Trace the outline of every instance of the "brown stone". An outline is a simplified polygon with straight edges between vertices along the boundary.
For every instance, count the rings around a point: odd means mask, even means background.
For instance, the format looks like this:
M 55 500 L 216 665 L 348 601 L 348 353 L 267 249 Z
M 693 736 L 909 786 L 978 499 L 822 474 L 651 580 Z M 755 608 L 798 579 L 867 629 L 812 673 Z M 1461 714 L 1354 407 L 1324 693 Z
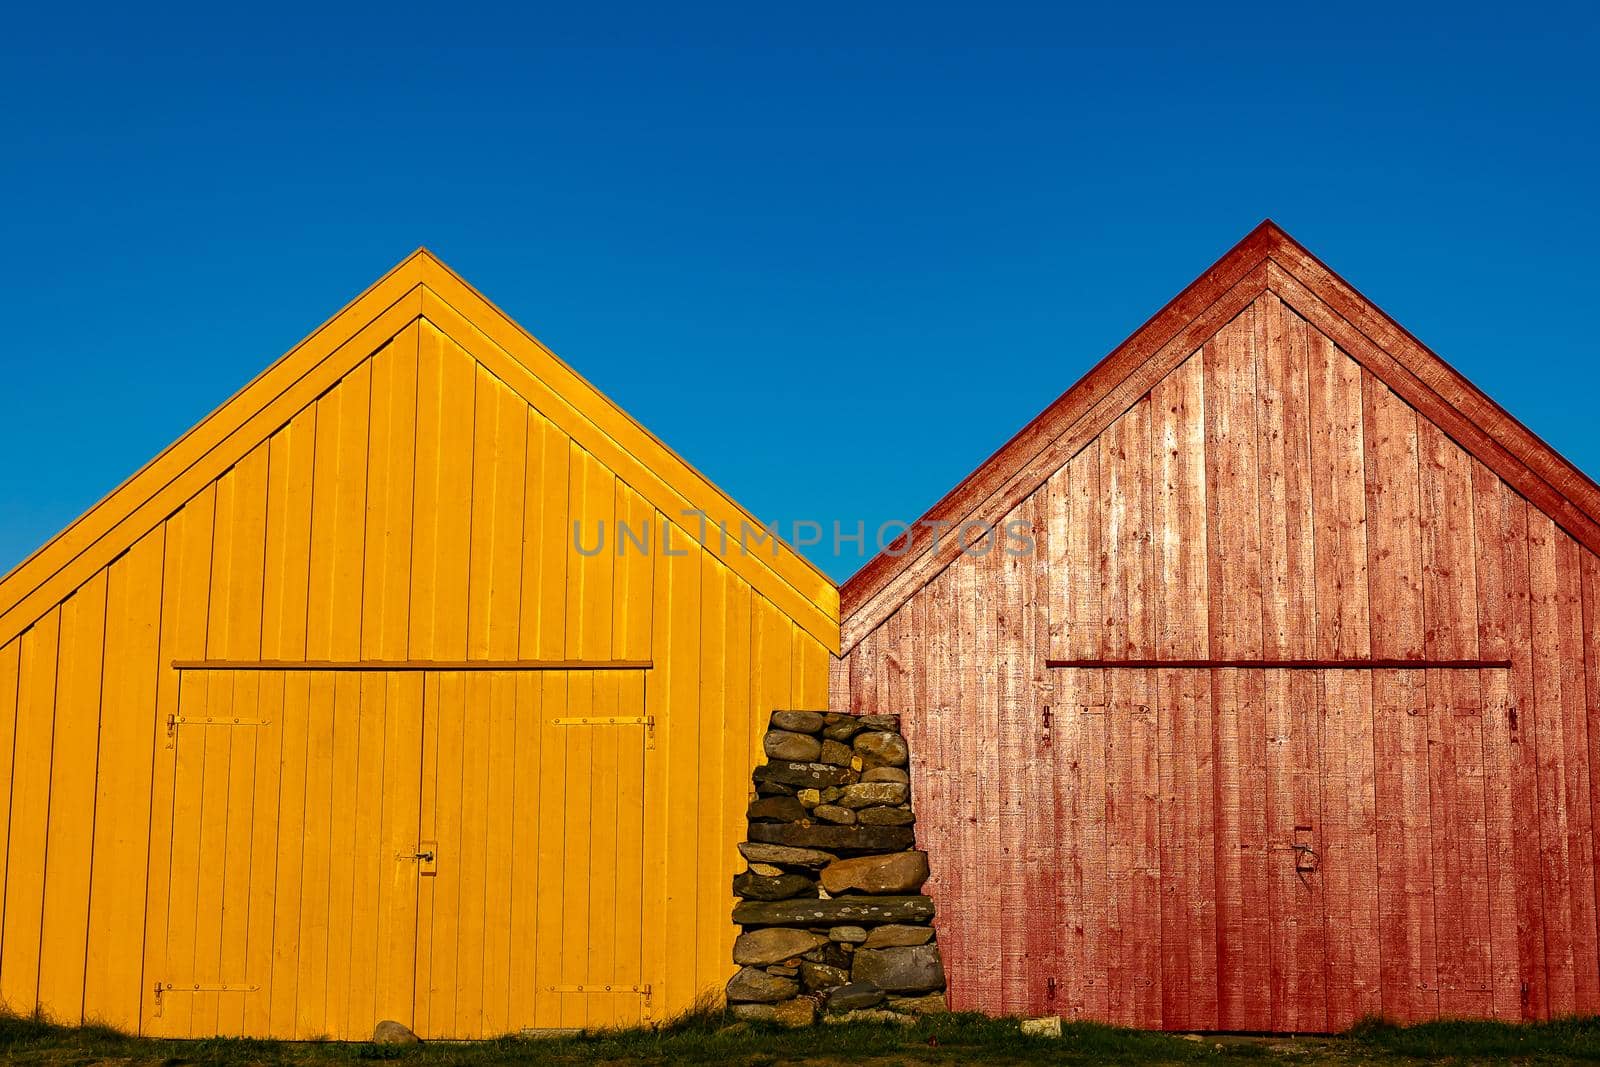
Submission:
M 773 975 L 758 967 L 745 966 L 729 980 L 726 990 L 727 999 L 731 1002 L 745 1002 L 774 1003 L 792 998 L 798 994 L 799 986 L 797 980 Z
M 861 777 L 861 782 L 894 782 L 904 784 L 909 784 L 909 777 L 907 771 L 899 767 L 879 766 L 864 771 Z
M 948 1004 L 944 992 L 926 994 L 919 996 L 898 996 L 890 997 L 887 1005 L 890 1009 L 917 1015 L 940 1014 L 949 1012 Z
M 770 719 L 770 727 L 779 730 L 809 734 L 815 734 L 823 729 L 825 718 L 822 713 L 801 711 L 774 711 Z
M 811 762 L 817 760 L 822 750 L 822 744 L 818 739 L 807 734 L 797 733 L 781 730 L 771 730 L 766 733 L 763 743 L 765 753 L 770 759 L 794 762 Z
M 902 806 L 889 807 L 877 806 L 862 809 L 857 812 L 858 821 L 866 825 L 906 826 L 915 823 L 915 815 L 909 808 Z
M 894 1024 L 908 1027 L 916 1024 L 916 1016 L 889 1010 L 877 1009 L 859 1009 L 840 1013 L 830 1013 L 824 1016 L 824 1023 L 831 1025 L 846 1025 L 859 1023 L 876 1024 Z
M 823 935 L 804 930 L 781 927 L 770 927 L 746 932 L 739 935 L 734 944 L 734 962 L 741 965 L 761 966 L 780 963 L 803 955 L 829 943 L 829 939 Z
M 845 787 L 843 796 L 840 800 L 841 805 L 852 808 L 860 808 L 879 805 L 888 806 L 898 805 L 907 802 L 909 789 L 905 784 L 885 782 L 866 783 L 862 782 Z
M 761 796 L 794 796 L 796 792 L 795 787 L 775 782 L 758 780 L 754 783 L 757 794 Z
M 921 946 L 874 949 L 859 949 L 855 954 L 852 969 L 853 979 L 870 981 L 886 991 L 894 993 L 923 993 L 943 990 L 945 982 L 938 944 L 927 944 Z
M 843 946 L 830 940 L 803 955 L 802 960 L 848 969 L 850 958 Z M 817 931 L 810 931 L 820 936 L 827 936 Z
M 870 932 L 862 947 L 870 949 L 876 948 L 916 946 L 928 943 L 933 940 L 934 932 L 932 927 L 895 924 L 889 924 L 877 927 Z
M 733 910 L 733 922 L 746 927 L 783 926 L 830 926 L 865 923 L 914 923 L 931 921 L 934 913 L 933 901 L 925 896 L 851 896 L 831 899 L 802 898 L 777 901 L 740 901 Z
M 866 929 L 860 926 L 850 925 L 832 927 L 828 933 L 829 939 L 834 942 L 849 945 L 862 944 L 868 936 Z
M 775 760 L 755 768 L 753 778 L 759 787 L 764 783 L 774 783 L 795 789 L 806 788 L 820 788 L 851 783 L 858 780 L 858 773 L 849 768 L 817 763 Z
M 823 742 L 820 752 L 819 761 L 828 764 L 842 766 L 849 766 L 854 755 L 853 750 L 847 745 L 839 741 L 830 739 Z
M 768 973 L 779 976 L 793 978 L 799 976 L 799 969 L 798 965 L 770 965 L 765 968 Z
M 730 1003 L 729 1010 L 732 1015 L 743 1022 L 771 1022 L 775 1021 L 776 1010 L 775 1005 L 768 1003 Z
M 766 821 L 787 822 L 798 821 L 806 817 L 806 809 L 801 800 L 787 796 L 759 797 L 750 803 L 747 810 L 747 818 L 751 821 Z
M 853 741 L 854 750 L 871 766 L 905 766 L 908 758 L 908 748 L 905 741 L 899 734 L 879 731 L 868 731 L 856 736 Z
M 776 877 L 785 873 L 782 868 L 774 865 L 762 863 L 752 863 L 748 866 L 751 873 L 767 877 Z
M 895 715 L 871 714 L 858 717 L 861 723 L 869 729 L 899 733 L 900 729 L 900 717 Z
M 918 850 L 883 855 L 863 856 L 838 860 L 821 871 L 822 886 L 831 896 L 853 891 L 877 895 L 903 895 L 915 893 L 929 877 L 929 868 L 926 854 Z
M 734 895 L 749 900 L 774 901 L 797 897 L 803 894 L 815 895 L 816 880 L 801 874 L 781 874 L 776 877 L 763 876 L 747 871 L 733 877 L 732 888 Z
M 866 728 L 858 717 L 846 715 L 830 715 L 822 733 L 825 738 L 843 742 L 849 740 Z
M 821 991 L 846 984 L 849 980 L 849 972 L 846 968 L 804 961 L 801 965 L 801 980 L 803 988 L 811 992 Z
M 782 844 L 746 841 L 739 844 L 738 849 L 747 861 L 792 867 L 819 869 L 834 861 L 836 857 L 830 853 L 810 848 L 786 846 Z
M 771 1020 L 779 1025 L 791 1028 L 799 1028 L 811 1026 L 815 1022 L 816 1012 L 816 1003 L 812 998 L 802 996 L 791 1000 L 781 1002 L 773 1006 L 773 1014 Z
M 856 813 L 849 808 L 831 804 L 820 804 L 811 811 L 816 818 L 829 823 L 846 825 L 855 823 L 857 819 Z
M 420 1038 L 408 1027 L 398 1021 L 390 1020 L 382 1020 L 376 1024 L 372 1037 L 372 1043 L 383 1045 L 411 1045 L 420 1043 Z
M 821 791 L 815 788 L 806 788 L 797 791 L 796 798 L 803 807 L 807 809 L 814 808 L 817 804 L 821 803 Z
M 837 853 L 896 852 L 913 847 L 914 833 L 908 827 L 854 825 L 850 826 L 816 825 L 808 827 L 790 823 L 758 823 L 749 825 L 748 834 L 752 842 L 818 849 Z

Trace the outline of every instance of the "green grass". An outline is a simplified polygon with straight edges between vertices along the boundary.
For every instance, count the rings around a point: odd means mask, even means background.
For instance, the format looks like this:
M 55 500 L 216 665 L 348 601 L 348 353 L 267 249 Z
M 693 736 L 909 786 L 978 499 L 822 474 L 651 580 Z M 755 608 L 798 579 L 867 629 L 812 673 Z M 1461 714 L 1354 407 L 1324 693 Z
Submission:
M 718 1010 L 702 1008 L 655 1030 L 608 1031 L 561 1039 L 510 1038 L 472 1043 L 439 1042 L 407 1047 L 352 1043 L 281 1042 L 240 1039 L 177 1041 L 130 1037 L 104 1027 L 63 1028 L 35 1019 L 0 1015 L 0 1060 L 45 1065 L 118 1064 L 178 1067 L 213 1064 L 331 1067 L 388 1059 L 417 1067 L 489 1067 L 500 1064 L 673 1063 L 735 1065 L 772 1065 L 796 1063 L 900 1065 L 981 1062 L 1003 1064 L 1062 1063 L 1103 1064 L 1415 1064 L 1423 1061 L 1465 1063 L 1506 1062 L 1551 1064 L 1600 1061 L 1600 1020 L 1563 1020 L 1531 1027 L 1469 1022 L 1440 1022 L 1405 1028 L 1367 1022 L 1343 1036 L 1302 1038 L 1166 1035 L 1087 1024 L 1068 1024 L 1061 1039 L 1025 1037 L 1013 1022 L 966 1014 L 929 1018 L 910 1028 L 864 1024 L 791 1031 L 731 1022 Z

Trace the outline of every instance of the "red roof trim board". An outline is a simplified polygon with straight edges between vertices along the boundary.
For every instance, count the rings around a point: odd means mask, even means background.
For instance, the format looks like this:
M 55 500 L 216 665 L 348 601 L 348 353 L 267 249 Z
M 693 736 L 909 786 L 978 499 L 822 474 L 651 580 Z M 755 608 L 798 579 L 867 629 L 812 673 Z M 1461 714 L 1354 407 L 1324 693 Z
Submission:
M 933 529 L 951 529 L 972 520 L 997 521 L 1035 491 L 1060 466 L 1258 296 L 1270 290 L 1590 550 L 1600 552 L 1600 487 L 1268 219 L 1254 230 L 925 513 L 909 533 L 865 565 L 841 587 L 842 648 L 847 653 L 957 557 L 960 543 L 947 535 L 934 547 Z

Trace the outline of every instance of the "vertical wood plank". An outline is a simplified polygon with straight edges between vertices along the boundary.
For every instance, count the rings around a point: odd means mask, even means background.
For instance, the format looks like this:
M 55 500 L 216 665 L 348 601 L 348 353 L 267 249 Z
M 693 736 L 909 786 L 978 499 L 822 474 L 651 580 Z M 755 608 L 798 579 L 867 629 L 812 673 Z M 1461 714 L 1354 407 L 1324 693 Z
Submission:
M 101 673 L 103 664 L 107 575 L 102 569 L 62 604 L 54 706 L 55 728 L 49 760 L 49 812 L 45 856 L 38 1003 L 45 1015 L 73 1025 L 82 1022 L 97 768 Z
M 1480 585 L 1480 649 L 1483 655 L 1511 658 L 1512 670 L 1481 673 L 1485 704 L 1486 804 L 1489 814 L 1492 893 L 1496 902 L 1490 922 L 1495 933 L 1495 1004 L 1501 1018 L 1544 1018 L 1548 1011 L 1542 895 L 1540 891 L 1539 832 L 1536 753 L 1532 735 L 1533 679 L 1526 503 L 1483 466 L 1475 462 L 1473 474 L 1477 554 L 1476 567 Z

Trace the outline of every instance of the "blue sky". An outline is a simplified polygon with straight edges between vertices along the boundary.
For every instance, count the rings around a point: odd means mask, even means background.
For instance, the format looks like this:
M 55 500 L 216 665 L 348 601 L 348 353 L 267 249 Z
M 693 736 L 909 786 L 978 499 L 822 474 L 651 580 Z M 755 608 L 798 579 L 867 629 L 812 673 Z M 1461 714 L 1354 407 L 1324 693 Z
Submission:
M 1583 10 L 1320 12 L 1132 8 L 1095 16 L 969 7 L 637 8 L 441 8 L 248 12 L 215 5 L 190 11 L 123 8 L 15 15 L 0 46 L 0 182 L 7 253 L 0 265 L 0 570 L 19 561 L 416 246 L 427 245 L 758 516 L 783 522 L 913 519 L 1262 218 L 1269 215 L 1591 475 L 1600 474 L 1594 309 L 1600 286 L 1600 79 L 1594 75 L 1595 16 Z M 840 580 L 862 561 L 822 545 L 810 554 Z

